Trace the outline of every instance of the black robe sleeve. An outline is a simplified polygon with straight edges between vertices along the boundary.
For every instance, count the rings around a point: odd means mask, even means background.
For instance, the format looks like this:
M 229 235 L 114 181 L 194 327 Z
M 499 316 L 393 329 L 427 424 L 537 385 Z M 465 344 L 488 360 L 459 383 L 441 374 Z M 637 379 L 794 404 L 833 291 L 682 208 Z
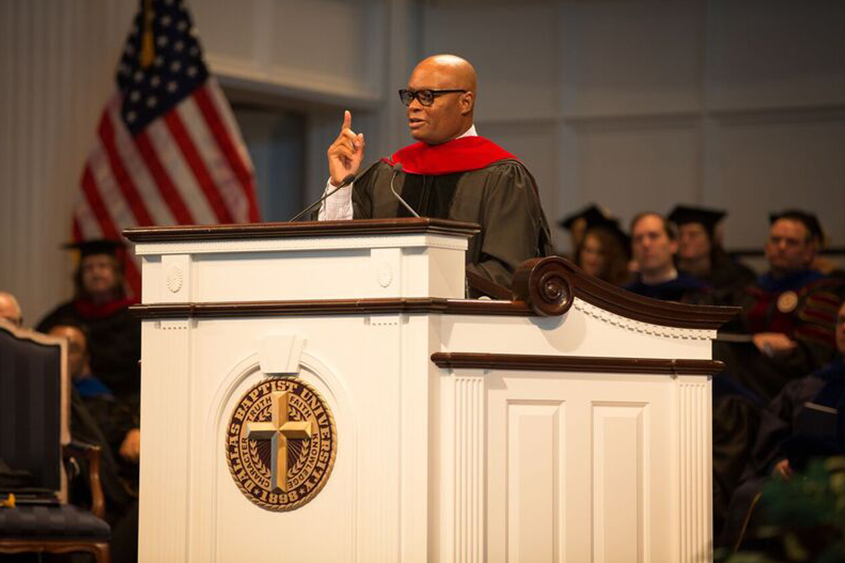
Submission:
M 805 403 L 811 400 L 823 385 L 823 381 L 813 376 L 808 376 L 788 383 L 763 412 L 757 439 L 751 452 L 750 467 L 757 476 L 769 475 L 775 464 L 784 458 L 779 447 L 782 441 L 792 435 L 798 413 Z
M 471 260 L 466 269 L 506 287 L 510 287 L 514 271 L 523 262 L 531 258 L 545 256 L 551 253 L 549 228 L 541 207 L 534 179 L 522 165 L 516 162 L 498 166 L 488 177 L 482 208 L 480 240 L 471 247 Z

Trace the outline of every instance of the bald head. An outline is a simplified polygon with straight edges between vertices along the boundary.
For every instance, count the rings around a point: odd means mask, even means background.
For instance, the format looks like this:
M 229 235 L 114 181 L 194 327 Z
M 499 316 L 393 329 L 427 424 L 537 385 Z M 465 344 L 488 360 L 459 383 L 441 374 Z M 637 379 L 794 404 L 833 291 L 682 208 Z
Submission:
M 407 110 L 411 134 L 414 139 L 433 145 L 439 144 L 456 138 L 466 132 L 473 124 L 474 103 L 477 87 L 477 79 L 475 70 L 469 62 L 457 55 L 441 54 L 426 58 L 416 66 L 409 79 L 407 89 L 413 92 L 424 90 L 434 91 L 436 96 L 430 106 L 424 106 L 416 99 L 412 100 Z
M 474 67 L 466 60 L 455 55 L 447 54 L 437 54 L 429 57 L 421 61 L 416 67 L 414 73 L 421 68 L 430 73 L 438 75 L 443 81 L 449 89 L 462 89 L 467 90 L 475 96 L 477 93 L 477 76 Z
M 20 306 L 16 298 L 11 293 L 0 291 L 0 318 L 7 320 L 14 324 L 16 326 L 21 326 L 22 322 L 22 314 Z

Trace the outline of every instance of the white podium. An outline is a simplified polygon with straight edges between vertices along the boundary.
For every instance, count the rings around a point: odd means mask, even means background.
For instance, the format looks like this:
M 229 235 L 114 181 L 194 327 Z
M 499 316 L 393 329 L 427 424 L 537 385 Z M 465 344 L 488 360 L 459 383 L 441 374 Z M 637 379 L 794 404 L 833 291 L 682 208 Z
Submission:
M 142 561 L 242 562 L 551 561 L 701 561 L 711 558 L 711 445 L 710 378 L 721 366 L 711 360 L 711 339 L 734 310 L 678 305 L 640 298 L 586 276 L 561 259 L 547 260 L 521 272 L 515 301 L 465 300 L 464 251 L 476 225 L 431 219 L 131 229 L 125 232 L 143 261 L 143 299 L 136 312 L 143 317 L 140 555 Z M 250 500 L 244 490 L 258 491 L 259 480 L 277 487 L 262 499 L 292 498 L 313 460 L 324 479 L 311 499 L 290 510 L 277 511 Z M 261 423 L 244 421 L 262 382 L 308 386 L 303 396 L 282 390 L 261 400 L 282 407 L 265 409 Z M 334 422 L 331 445 L 325 420 L 295 420 L 295 410 L 313 397 L 320 395 Z M 263 476 L 244 478 L 246 458 Z M 243 460 L 230 452 L 243 445 Z M 310 446 L 323 457 L 307 458 Z M 326 472 L 329 449 L 334 465 Z

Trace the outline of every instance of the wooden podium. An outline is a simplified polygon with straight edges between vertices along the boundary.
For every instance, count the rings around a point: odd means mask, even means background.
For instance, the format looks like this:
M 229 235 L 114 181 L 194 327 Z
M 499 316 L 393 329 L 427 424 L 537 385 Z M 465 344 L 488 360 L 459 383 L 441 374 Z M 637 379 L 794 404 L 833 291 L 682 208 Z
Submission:
M 701 561 L 711 558 L 711 433 L 710 378 L 721 366 L 711 359 L 711 339 L 734 310 L 678 305 L 641 298 L 588 277 L 562 259 L 547 259 L 519 271 L 514 301 L 466 300 L 464 254 L 476 225 L 431 219 L 131 229 L 125 232 L 143 261 L 143 299 L 136 312 L 143 317 L 140 559 L 146 562 L 299 561 L 303 562 L 488 561 Z M 296 418 L 297 409 L 321 396 L 314 419 Z M 282 512 L 267 504 L 283 498 L 301 503 Z M 306 503 L 296 492 L 299 485 L 317 492 Z M 270 484 L 270 493 L 257 490 L 259 481 Z M 246 477 L 246 464 L 261 475 Z M 248 411 L 264 413 L 248 423 Z

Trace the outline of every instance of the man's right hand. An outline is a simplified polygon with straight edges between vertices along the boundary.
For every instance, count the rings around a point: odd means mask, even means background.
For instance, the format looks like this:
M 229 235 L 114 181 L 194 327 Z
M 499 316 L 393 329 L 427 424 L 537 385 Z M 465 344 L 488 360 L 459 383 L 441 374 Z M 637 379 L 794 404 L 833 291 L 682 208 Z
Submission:
M 335 187 L 339 186 L 347 176 L 357 174 L 363 160 L 365 143 L 363 134 L 355 134 L 351 128 L 351 114 L 347 109 L 344 113 L 344 120 L 339 135 L 329 148 L 327 153 L 330 176 L 330 181 Z

